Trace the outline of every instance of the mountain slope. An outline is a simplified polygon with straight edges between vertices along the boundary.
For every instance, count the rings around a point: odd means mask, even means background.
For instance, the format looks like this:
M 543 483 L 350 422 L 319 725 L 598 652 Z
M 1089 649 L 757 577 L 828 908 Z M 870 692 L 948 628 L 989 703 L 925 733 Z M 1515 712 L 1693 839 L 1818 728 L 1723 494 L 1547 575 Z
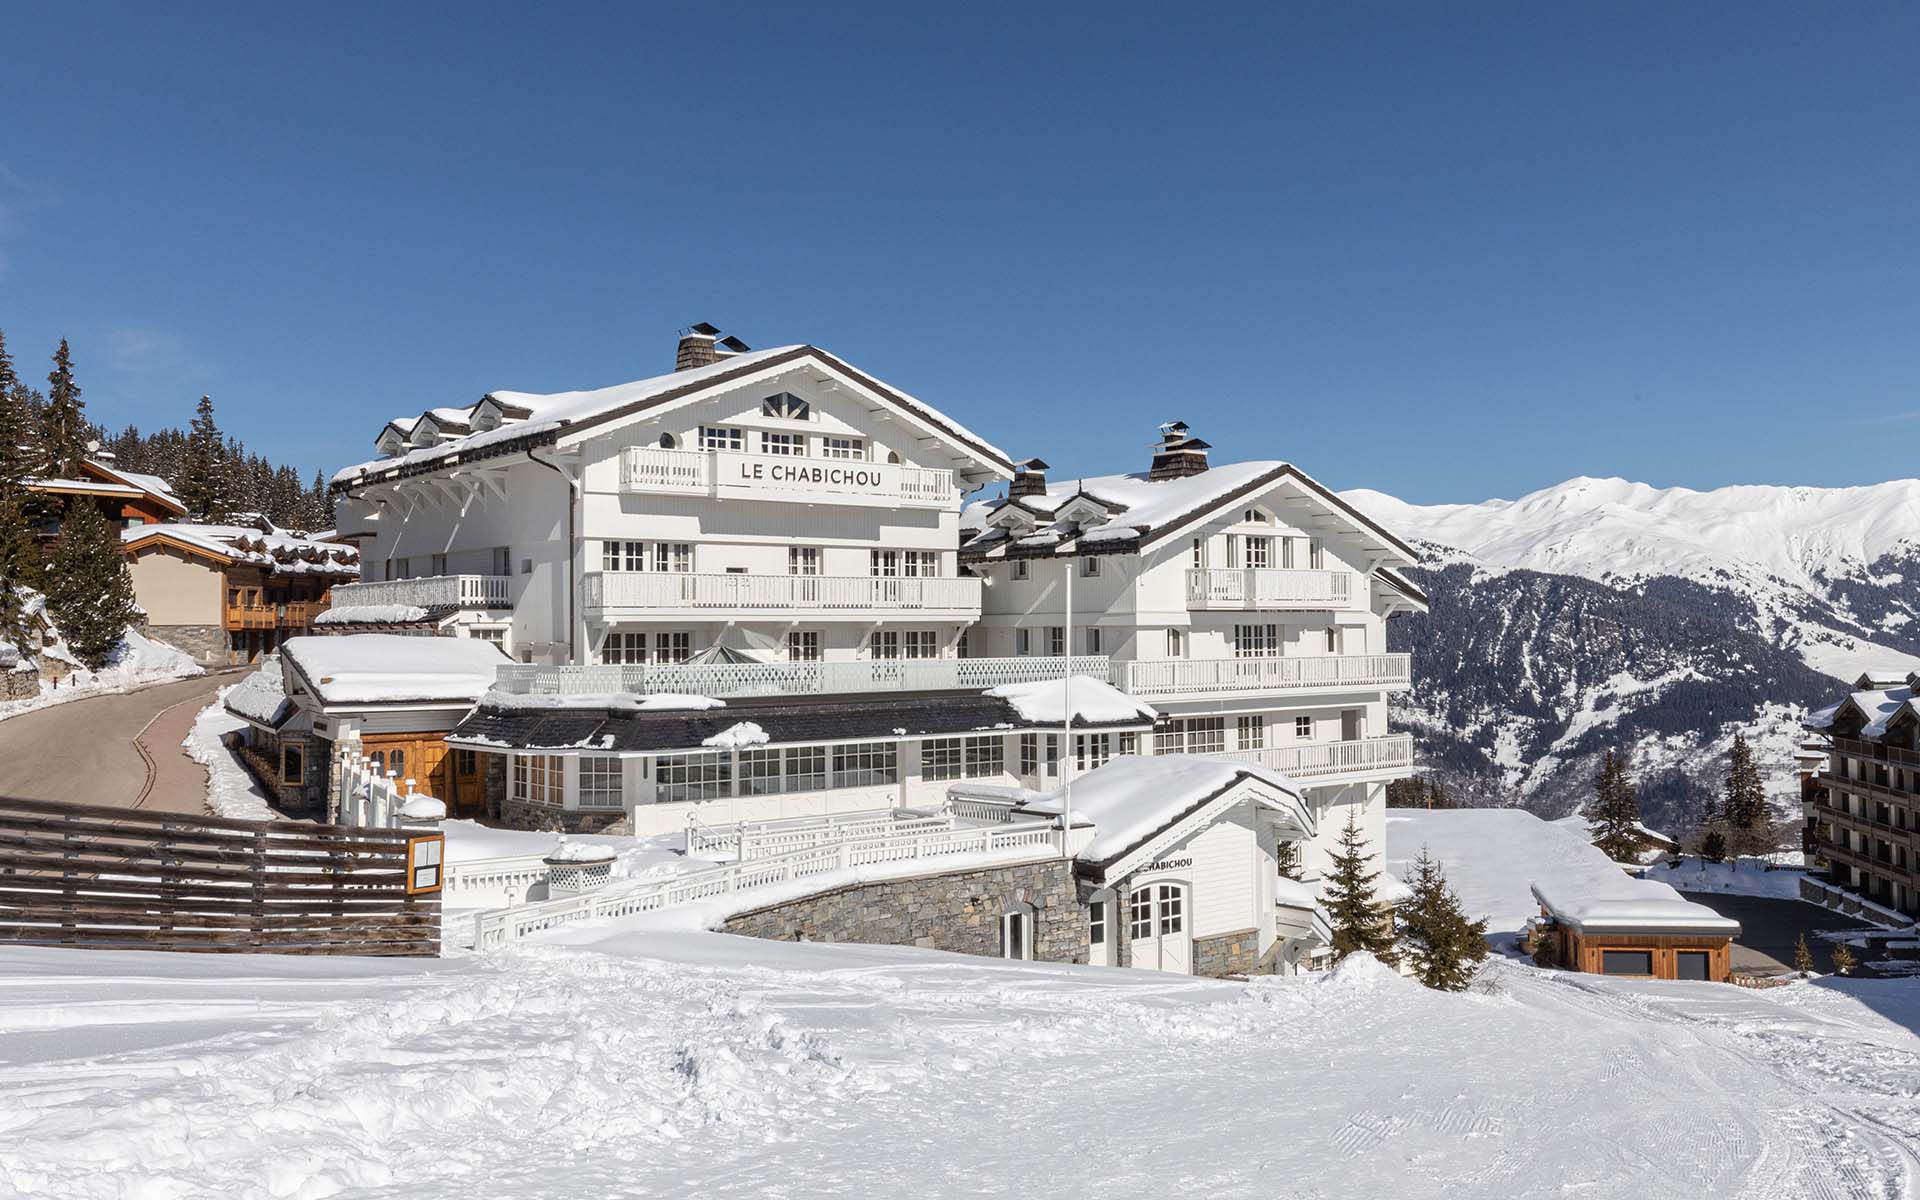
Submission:
M 1920 480 L 1849 489 L 1745 487 L 1698 492 L 1610 480 L 1578 479 L 1519 499 L 1472 505 L 1414 506 L 1377 492 L 1347 492 L 1344 498 L 1423 547 L 1428 565 L 1413 574 L 1433 597 L 1430 615 L 1394 621 L 1389 644 L 1414 653 L 1415 686 L 1394 716 L 1419 736 L 1424 759 L 1443 780 L 1478 803 L 1522 805 L 1552 817 L 1586 801 L 1599 759 L 1609 747 L 1630 753 L 1649 823 L 1687 830 L 1719 779 L 1734 730 L 1748 733 L 1782 801 L 1794 791 L 1791 757 L 1801 715 L 1863 669 L 1920 666 Z

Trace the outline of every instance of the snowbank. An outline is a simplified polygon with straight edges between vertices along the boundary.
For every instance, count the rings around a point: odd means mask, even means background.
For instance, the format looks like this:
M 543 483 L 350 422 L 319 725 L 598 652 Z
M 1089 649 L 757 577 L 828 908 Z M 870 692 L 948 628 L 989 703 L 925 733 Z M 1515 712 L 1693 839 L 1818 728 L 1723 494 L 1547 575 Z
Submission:
M 744 721 L 735 724 L 717 734 L 702 740 L 701 745 L 720 749 L 735 750 L 764 745 L 770 740 L 765 730 L 756 722 Z
M 107 664 L 96 672 L 77 666 L 57 687 L 47 680 L 40 681 L 40 695 L 21 700 L 0 702 L 0 720 L 26 712 L 93 696 L 126 693 L 148 685 L 201 675 L 205 670 L 180 651 L 148 638 L 130 626 Z M 57 641 L 41 652 L 62 661 L 74 662 L 63 641 Z
M 1074 724 L 1116 724 L 1132 722 L 1151 723 L 1159 716 L 1156 710 L 1101 680 L 1076 674 L 1069 679 L 1047 680 L 1001 685 L 987 690 L 984 694 L 1008 701 L 1025 720 L 1039 724 L 1061 724 L 1066 722 L 1070 698 Z
M 314 618 L 313 625 L 320 626 L 355 624 L 399 624 L 425 621 L 429 615 L 427 609 L 414 605 L 389 604 L 385 605 L 352 605 L 331 607 Z
M 1709 863 L 1696 858 L 1678 866 L 1668 863 L 1655 864 L 1647 870 L 1645 878 L 1669 885 L 1681 892 L 1691 892 L 1743 895 L 1800 900 L 1800 882 L 1807 872 L 1797 869 L 1769 870 L 1759 861 L 1746 860 L 1737 869 L 1729 863 Z
M 277 815 L 269 804 L 270 797 L 261 788 L 236 754 L 223 743 L 222 736 L 247 728 L 246 722 L 226 710 L 225 701 L 237 685 L 222 689 L 213 702 L 200 711 L 182 745 L 189 756 L 208 770 L 207 800 L 209 809 L 218 816 L 251 820 L 273 820 Z

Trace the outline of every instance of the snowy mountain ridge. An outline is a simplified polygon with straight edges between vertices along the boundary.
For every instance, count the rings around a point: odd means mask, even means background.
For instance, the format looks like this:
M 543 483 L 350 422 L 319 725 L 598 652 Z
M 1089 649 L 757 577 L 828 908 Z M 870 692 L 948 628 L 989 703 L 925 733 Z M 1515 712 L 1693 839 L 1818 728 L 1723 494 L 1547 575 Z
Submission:
M 1737 730 L 1754 743 L 1784 811 L 1795 789 L 1791 756 L 1805 711 L 1827 702 L 1860 671 L 1920 668 L 1920 479 L 1845 489 L 1745 486 L 1702 491 L 1582 477 L 1512 500 L 1420 507 L 1373 490 L 1342 493 L 1350 503 L 1417 544 L 1426 558 L 1412 574 L 1432 597 L 1431 613 L 1390 624 L 1389 647 L 1414 655 L 1414 687 L 1395 707 L 1394 720 L 1415 733 L 1426 768 L 1474 803 L 1520 805 L 1556 817 L 1585 802 L 1599 760 L 1608 749 L 1626 752 L 1639 780 L 1649 821 L 1684 834 L 1719 781 L 1727 747 Z

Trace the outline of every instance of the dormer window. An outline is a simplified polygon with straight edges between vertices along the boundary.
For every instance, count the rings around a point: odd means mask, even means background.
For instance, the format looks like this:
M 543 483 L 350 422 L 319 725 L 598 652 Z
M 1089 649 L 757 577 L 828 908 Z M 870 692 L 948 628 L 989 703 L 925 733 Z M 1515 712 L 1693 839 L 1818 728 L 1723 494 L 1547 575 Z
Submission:
M 781 392 L 763 399 L 761 414 L 765 417 L 793 420 L 811 420 L 811 415 L 809 402 L 790 393 Z

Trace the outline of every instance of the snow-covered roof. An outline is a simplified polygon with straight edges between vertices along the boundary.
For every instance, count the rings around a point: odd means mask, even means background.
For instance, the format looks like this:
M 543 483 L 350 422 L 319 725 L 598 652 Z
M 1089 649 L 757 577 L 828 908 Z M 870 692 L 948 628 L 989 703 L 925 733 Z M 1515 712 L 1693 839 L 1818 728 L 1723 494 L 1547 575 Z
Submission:
M 1062 724 L 1066 721 L 1070 701 L 1074 725 L 1110 725 L 1136 722 L 1150 724 L 1158 718 L 1157 710 L 1098 679 L 1075 674 L 1071 679 L 1045 680 L 1001 685 L 986 690 L 985 695 L 1007 700 L 1025 720 L 1040 723 Z
M 1203 472 L 1154 480 L 1144 473 L 1088 477 L 1051 483 L 1044 494 L 992 498 L 968 505 L 962 510 L 960 529 L 969 534 L 962 551 L 979 557 L 1015 545 L 1021 554 L 1046 553 L 1075 554 L 1113 552 L 1145 546 L 1227 506 L 1246 502 L 1281 480 L 1291 480 L 1386 549 L 1402 555 L 1408 564 L 1418 560 L 1412 547 L 1293 465 L 1279 460 L 1257 460 L 1217 465 Z M 1075 501 L 1090 501 L 1107 515 L 1104 521 L 1073 524 L 1069 510 Z M 1008 511 L 1025 513 L 1040 529 L 1018 532 L 1000 527 L 993 518 Z
M 323 704 L 371 704 L 409 702 L 476 702 L 491 689 L 498 667 L 508 661 L 496 646 L 480 639 L 427 637 L 371 633 L 333 636 L 303 636 L 289 639 L 280 651 Z
M 1856 691 L 1840 702 L 1811 714 L 1804 722 L 1808 728 L 1825 730 L 1833 727 L 1841 713 L 1850 709 L 1861 716 L 1864 722 L 1859 735 L 1867 739 L 1876 739 L 1885 735 L 1894 719 L 1904 710 L 1920 716 L 1920 698 L 1916 698 L 1914 686 L 1903 681 L 1900 686 L 1873 690 Z
M 1312 806 L 1302 801 L 1300 791 L 1286 775 L 1251 763 L 1183 755 L 1129 756 L 1117 757 L 1072 781 L 1070 798 L 1075 826 L 1091 824 L 1096 832 L 1077 857 L 1084 862 L 1106 866 L 1243 783 L 1260 784 L 1251 794 L 1255 801 L 1285 812 L 1310 835 L 1315 827 Z M 1059 816 L 1063 809 L 1062 789 L 1022 802 L 1012 812 L 1016 816 Z
M 248 525 L 168 523 L 131 526 L 121 531 L 122 543 L 132 549 L 150 540 L 167 539 L 229 560 L 259 566 L 274 574 L 288 575 L 309 574 L 344 577 L 358 576 L 359 553 L 356 547 L 278 532 L 266 533 Z
M 455 457 L 504 448 L 516 443 L 600 423 L 654 405 L 691 396 L 709 385 L 723 384 L 757 370 L 807 358 L 844 374 L 898 404 L 904 410 L 980 452 L 987 463 L 1011 474 L 1011 463 L 1006 454 L 959 423 L 908 394 L 861 373 L 829 353 L 810 346 L 793 345 L 736 354 L 712 364 L 598 389 L 543 394 L 511 391 L 491 391 L 480 403 L 493 402 L 496 408 L 526 411 L 527 417 L 510 420 L 493 429 L 447 438 L 435 444 L 343 468 L 331 478 L 339 486 L 431 469 Z M 476 405 L 464 410 L 443 410 L 471 414 Z
M 1552 824 L 1567 829 L 1577 836 L 1590 837 L 1591 823 L 1585 814 L 1577 812 L 1554 820 Z M 1670 846 L 1678 846 L 1678 841 L 1672 837 L 1636 821 L 1632 823 L 1632 829 L 1646 840 Z
M 386 604 L 382 605 L 353 605 L 335 606 L 315 617 L 313 622 L 315 626 L 364 624 L 412 624 L 427 621 L 431 615 L 427 609 L 416 605 Z
M 254 723 L 277 729 L 289 716 L 293 707 L 286 694 L 283 671 L 277 655 L 268 655 L 259 669 L 228 690 L 225 697 L 225 707 L 236 715 Z
M 505 711 L 522 710 L 557 711 L 702 711 L 727 707 L 724 700 L 698 695 L 671 693 L 638 694 L 622 692 L 549 694 L 545 693 L 527 694 L 495 689 L 485 693 L 481 701 L 484 707 Z
M 1687 899 L 1666 884 L 1633 877 L 1589 842 L 1582 832 L 1518 809 L 1389 809 L 1386 815 L 1386 867 L 1402 877 L 1410 877 L 1423 846 L 1440 865 L 1470 918 L 1487 917 L 1491 933 L 1518 933 L 1544 904 L 1560 920 L 1581 930 L 1697 931 L 1712 934 L 1738 932 L 1739 924 Z

